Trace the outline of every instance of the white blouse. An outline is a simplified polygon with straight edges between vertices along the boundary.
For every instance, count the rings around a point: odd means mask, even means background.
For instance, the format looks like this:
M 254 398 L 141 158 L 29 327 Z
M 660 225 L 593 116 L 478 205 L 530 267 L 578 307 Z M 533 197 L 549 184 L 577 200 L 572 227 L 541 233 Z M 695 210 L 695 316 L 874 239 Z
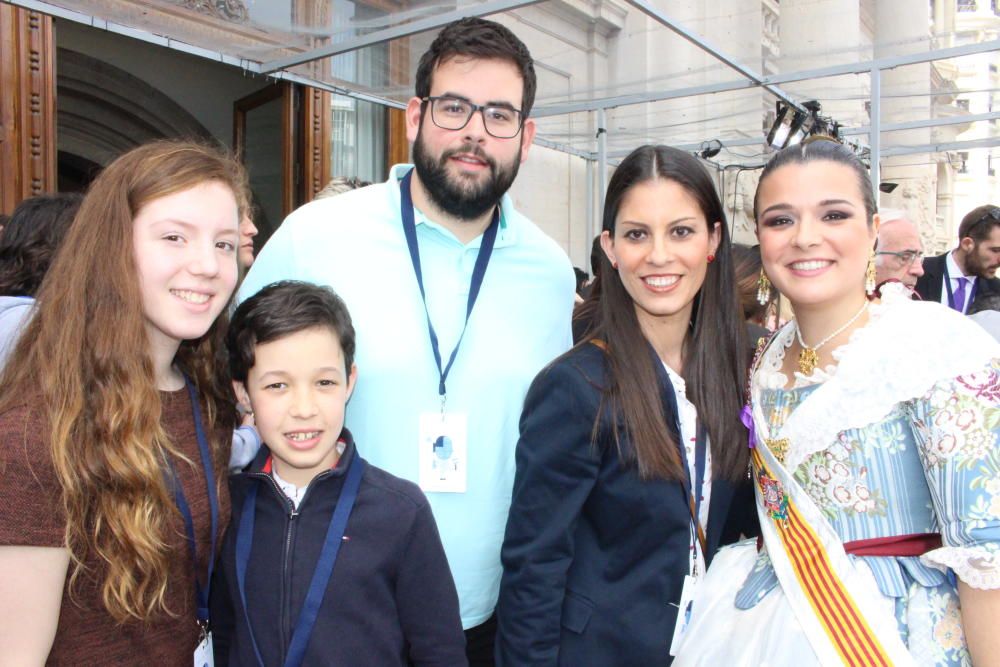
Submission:
M 695 485 L 696 442 L 698 417 L 696 408 L 686 395 L 686 384 L 682 376 L 667 365 L 663 364 L 674 388 L 679 417 L 681 436 L 684 445 L 689 477 L 692 482 L 692 492 Z M 706 435 L 706 448 L 705 475 L 702 487 L 702 494 L 699 510 L 699 520 L 703 530 L 707 531 L 709 508 L 711 496 L 711 447 Z M 695 537 L 692 541 L 692 549 L 696 551 L 699 564 L 699 572 L 704 573 L 704 557 Z

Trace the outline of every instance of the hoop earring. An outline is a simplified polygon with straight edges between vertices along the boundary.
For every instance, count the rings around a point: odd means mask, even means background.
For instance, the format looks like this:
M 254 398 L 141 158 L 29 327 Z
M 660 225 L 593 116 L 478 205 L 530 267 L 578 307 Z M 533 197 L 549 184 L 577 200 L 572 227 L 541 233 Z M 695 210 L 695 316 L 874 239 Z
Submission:
M 770 301 L 771 295 L 772 285 L 763 268 L 761 268 L 757 283 L 758 290 L 757 293 L 757 300 L 760 305 L 765 305 Z
M 866 295 L 870 297 L 874 294 L 876 285 L 875 251 L 872 248 L 867 264 L 865 276 L 865 289 Z

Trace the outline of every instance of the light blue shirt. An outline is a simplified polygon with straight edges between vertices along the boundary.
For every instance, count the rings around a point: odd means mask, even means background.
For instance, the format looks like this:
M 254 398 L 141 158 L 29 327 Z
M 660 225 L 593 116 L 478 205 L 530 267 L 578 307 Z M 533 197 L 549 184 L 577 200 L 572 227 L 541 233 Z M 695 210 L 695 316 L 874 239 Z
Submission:
M 508 196 L 501 201 L 501 225 L 483 283 L 458 354 L 447 379 L 447 410 L 468 415 L 468 476 L 466 493 L 427 493 L 459 593 L 463 625 L 468 629 L 487 620 L 495 608 L 501 573 L 500 553 L 511 495 L 520 411 L 530 382 L 542 367 L 570 347 L 575 281 L 571 265 L 563 249 L 514 209 Z M 405 479 L 417 482 L 419 414 L 440 411 L 439 374 L 431 349 L 424 309 L 401 225 L 399 181 L 412 166 L 395 165 L 387 182 L 307 204 L 291 214 L 264 247 L 239 291 L 241 301 L 269 283 L 292 278 L 332 287 L 347 303 L 356 330 L 358 381 L 345 418 L 362 454 L 371 463 Z M 471 276 L 482 236 L 466 244 L 416 210 L 415 221 L 428 307 L 445 365 L 464 326 Z
M 1 296 L 0 301 L 0 371 L 4 368 L 10 355 L 18 343 L 21 334 L 30 321 L 34 313 L 35 298 L 26 296 Z

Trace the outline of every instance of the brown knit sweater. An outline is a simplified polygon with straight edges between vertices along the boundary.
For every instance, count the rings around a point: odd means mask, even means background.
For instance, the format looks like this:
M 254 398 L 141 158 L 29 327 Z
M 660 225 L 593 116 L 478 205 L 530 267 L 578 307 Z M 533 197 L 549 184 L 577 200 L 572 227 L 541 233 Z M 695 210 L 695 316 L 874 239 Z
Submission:
M 147 622 L 117 625 L 103 607 L 100 597 L 101 565 L 94 556 L 86 560 L 88 571 L 98 573 L 94 578 L 80 577 L 72 597 L 64 590 L 57 632 L 47 665 L 145 665 L 190 665 L 198 637 L 195 609 L 195 571 L 192 566 L 181 519 L 176 513 L 168 537 L 175 554 L 169 567 L 166 604 L 176 617 L 161 614 Z M 47 441 L 49 427 L 35 410 L 20 406 L 0 416 L 0 545 L 64 547 L 65 514 L 62 510 L 60 488 L 53 467 Z M 192 466 L 178 460 L 175 465 L 193 515 L 197 542 L 197 576 L 204 582 L 210 548 L 210 521 L 208 497 L 187 390 L 161 392 L 164 428 L 180 451 L 196 464 Z M 219 545 L 230 514 L 230 500 L 224 470 L 232 435 L 209 436 L 210 441 L 220 445 L 215 454 L 220 506 Z

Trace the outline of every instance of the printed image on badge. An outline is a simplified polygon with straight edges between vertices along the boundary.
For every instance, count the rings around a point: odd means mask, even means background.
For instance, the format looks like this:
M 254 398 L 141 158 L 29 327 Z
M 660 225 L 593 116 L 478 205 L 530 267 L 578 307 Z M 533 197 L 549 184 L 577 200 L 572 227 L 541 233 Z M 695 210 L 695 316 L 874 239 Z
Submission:
M 454 447 L 451 438 L 447 435 L 441 435 L 435 441 L 433 445 L 434 455 L 435 453 L 434 464 L 435 468 L 439 470 L 440 479 L 446 479 L 448 473 L 456 469 L 456 462 L 453 457 L 454 453 Z
M 419 455 L 419 487 L 426 492 L 466 492 L 466 415 L 459 413 L 423 413 L 420 418 Z
M 214 667 L 214 656 L 212 638 L 211 633 L 207 633 L 201 640 L 195 650 L 193 658 L 193 663 L 194 667 Z

